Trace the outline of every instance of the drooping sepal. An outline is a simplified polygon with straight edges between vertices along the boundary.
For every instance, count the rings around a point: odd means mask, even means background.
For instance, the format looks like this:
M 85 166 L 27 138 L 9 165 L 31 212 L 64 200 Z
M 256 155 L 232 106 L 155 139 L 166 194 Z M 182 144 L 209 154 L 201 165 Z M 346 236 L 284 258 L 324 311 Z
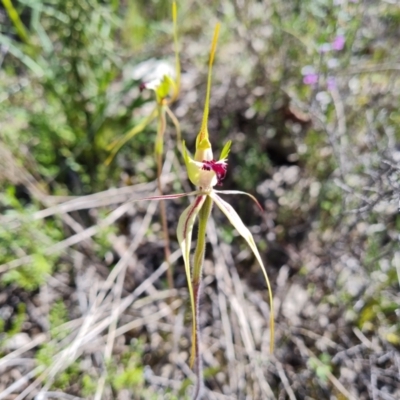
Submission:
M 192 339 L 191 362 L 192 366 L 196 355 L 196 332 L 197 326 L 195 302 L 192 280 L 190 261 L 190 252 L 193 228 L 196 218 L 206 199 L 206 195 L 199 195 L 191 205 L 184 210 L 179 219 L 177 230 L 177 237 L 182 253 L 184 261 L 186 277 L 187 277 L 192 313 Z
M 264 265 L 256 244 L 254 240 L 253 236 L 249 230 L 244 224 L 240 217 L 231 205 L 218 196 L 218 194 L 212 191 L 209 195 L 220 209 L 224 213 L 228 219 L 238 232 L 247 242 L 261 267 L 267 286 L 269 292 L 270 310 L 270 350 L 272 354 L 274 346 L 274 310 L 273 301 L 272 290 L 268 276 Z

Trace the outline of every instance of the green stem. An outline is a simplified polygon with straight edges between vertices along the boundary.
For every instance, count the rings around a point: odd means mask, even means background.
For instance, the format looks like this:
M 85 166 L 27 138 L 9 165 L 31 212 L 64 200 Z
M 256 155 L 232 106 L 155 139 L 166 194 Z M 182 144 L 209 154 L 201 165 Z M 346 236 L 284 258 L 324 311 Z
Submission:
M 193 261 L 193 276 L 192 280 L 194 285 L 199 283 L 201 279 L 202 266 L 203 264 L 205 251 L 206 241 L 206 229 L 207 223 L 211 212 L 213 201 L 208 195 L 198 215 L 199 221 L 199 225 L 197 243 Z
M 11 1 L 12 0 L 2 0 L 3 5 L 6 10 L 8 15 L 14 26 L 16 30 L 18 35 L 23 42 L 29 45 L 30 43 L 29 38 L 27 34 L 24 26 L 21 20 L 17 11 L 14 7 Z
M 160 201 L 160 209 L 162 225 L 164 240 L 164 254 L 165 260 L 168 265 L 167 274 L 167 278 L 169 289 L 173 289 L 174 287 L 173 276 L 173 272 L 172 265 L 170 261 L 171 254 L 169 237 L 167 216 L 166 205 L 164 201 Z M 157 181 L 157 185 L 161 197 L 163 195 L 160 172 L 161 174 L 162 155 L 158 154 L 157 157 L 158 172 Z
M 177 146 L 180 152 L 182 153 L 182 146 L 181 142 L 182 142 L 181 136 L 181 132 L 180 125 L 178 120 L 175 116 L 171 110 L 168 106 L 165 106 L 165 110 L 168 115 L 173 123 L 176 131 L 176 140 Z
M 177 10 L 176 1 L 174 1 L 172 6 L 173 26 L 174 47 L 175 57 L 176 80 L 176 88 L 175 93 L 174 93 L 170 103 L 172 103 L 178 98 L 180 90 L 181 72 L 180 60 L 179 53 L 178 37 L 177 18 Z
M 156 140 L 155 150 L 155 154 L 157 166 L 157 186 L 161 197 L 163 194 L 161 179 L 162 168 L 163 154 L 163 147 L 164 135 L 166 127 L 166 122 L 165 107 L 161 105 L 158 105 L 158 130 Z M 168 265 L 167 274 L 167 279 L 169 288 L 173 289 L 174 285 L 173 278 L 173 273 L 172 266 L 170 260 L 171 255 L 168 228 L 166 205 L 164 201 L 160 201 L 160 210 L 164 240 L 164 254 L 165 260 Z
M 199 213 L 199 222 L 198 237 L 193 262 L 193 274 L 192 281 L 196 316 L 195 319 L 195 334 L 194 338 L 195 342 L 195 359 L 197 380 L 195 389 L 193 395 L 193 400 L 200 399 L 201 397 L 201 392 L 203 377 L 202 364 L 199 342 L 200 331 L 198 322 L 199 320 L 199 311 L 201 291 L 201 284 L 202 268 L 204 260 L 206 244 L 206 227 L 212 209 L 213 201 L 208 195 Z

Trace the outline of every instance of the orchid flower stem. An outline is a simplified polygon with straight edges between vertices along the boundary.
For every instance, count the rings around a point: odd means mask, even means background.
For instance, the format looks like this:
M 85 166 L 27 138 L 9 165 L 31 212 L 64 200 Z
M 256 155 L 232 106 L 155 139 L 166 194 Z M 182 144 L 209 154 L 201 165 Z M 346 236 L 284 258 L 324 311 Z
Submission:
M 200 331 L 198 322 L 199 320 L 199 314 L 201 291 L 201 284 L 202 268 L 204 260 L 206 244 L 206 228 L 209 217 L 211 213 L 213 202 L 209 196 L 206 196 L 206 199 L 202 207 L 199 212 L 199 225 L 197 242 L 193 262 L 193 271 L 192 280 L 195 308 L 195 330 L 194 334 L 195 346 L 195 360 L 197 380 L 196 386 L 194 392 L 193 399 L 198 399 L 200 394 L 203 380 L 202 361 L 200 353 L 200 348 L 199 344 L 200 340 Z
M 158 105 L 158 130 L 156 140 L 155 150 L 155 154 L 157 166 L 157 185 L 160 196 L 163 196 L 163 190 L 161 182 L 162 165 L 163 157 L 163 145 L 164 135 L 166 127 L 166 120 L 165 109 L 162 105 Z M 166 205 L 164 201 L 160 201 L 160 210 L 163 234 L 164 238 L 164 254 L 165 260 L 168 265 L 167 274 L 167 278 L 169 290 L 174 288 L 172 265 L 170 261 L 171 254 L 168 227 Z
M 168 106 L 165 106 L 165 110 L 174 125 L 176 132 L 176 142 L 179 150 L 182 154 L 182 149 L 181 144 L 182 140 L 181 137 L 181 133 L 180 124 L 178 120 L 174 114 Z
M 167 273 L 167 277 L 168 285 L 169 289 L 173 289 L 174 285 L 173 278 L 173 269 L 170 259 L 171 254 L 170 247 L 167 218 L 166 205 L 164 201 L 160 201 L 160 210 L 162 225 L 164 240 L 164 254 L 165 260 L 168 265 Z M 158 190 L 161 197 L 163 194 L 162 190 L 161 179 L 162 155 L 157 155 L 157 167 L 158 171 L 157 176 L 157 182 Z
M 171 103 L 175 101 L 179 95 L 180 90 L 181 70 L 179 52 L 178 36 L 177 19 L 177 10 L 176 1 L 174 1 L 172 5 L 172 12 L 173 26 L 174 46 L 175 58 L 176 80 L 176 87 L 175 92 L 171 100 Z
M 165 202 L 160 202 L 160 208 L 162 224 L 162 227 L 164 235 L 164 250 L 165 260 L 168 265 L 167 274 L 167 278 L 169 290 L 174 288 L 173 273 L 173 269 L 172 265 L 170 261 L 171 253 L 170 248 L 170 244 L 168 231 L 168 227 L 166 211 L 166 206 Z
M 199 226 L 197 243 L 193 263 L 193 283 L 194 287 L 201 279 L 201 275 L 205 252 L 206 238 L 206 226 L 211 212 L 213 201 L 208 195 L 202 207 L 199 212 Z

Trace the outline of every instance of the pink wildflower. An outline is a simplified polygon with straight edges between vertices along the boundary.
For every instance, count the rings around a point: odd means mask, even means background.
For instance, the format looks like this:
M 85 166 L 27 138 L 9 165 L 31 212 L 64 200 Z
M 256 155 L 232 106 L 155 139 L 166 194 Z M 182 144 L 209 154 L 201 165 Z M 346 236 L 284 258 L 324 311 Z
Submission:
M 338 35 L 334 40 L 332 43 L 332 49 L 336 51 L 342 51 L 345 45 L 345 37 L 342 35 Z

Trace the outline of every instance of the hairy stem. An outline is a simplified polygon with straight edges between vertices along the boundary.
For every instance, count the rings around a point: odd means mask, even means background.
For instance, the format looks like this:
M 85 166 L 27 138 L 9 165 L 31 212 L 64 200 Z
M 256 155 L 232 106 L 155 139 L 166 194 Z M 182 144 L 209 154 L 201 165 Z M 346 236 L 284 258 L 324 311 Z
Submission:
M 202 268 L 204 260 L 206 244 L 206 226 L 211 212 L 213 201 L 208 195 L 199 213 L 199 226 L 197 243 L 193 261 L 193 274 L 192 281 L 194 297 L 196 317 L 195 336 L 194 334 L 195 346 L 195 363 L 196 369 L 195 371 L 197 378 L 196 386 L 193 395 L 193 400 L 199 400 L 201 397 L 201 390 L 203 382 L 203 378 L 202 361 L 200 353 L 200 330 L 198 322 L 199 320 L 199 314 L 201 291 L 201 284 Z

